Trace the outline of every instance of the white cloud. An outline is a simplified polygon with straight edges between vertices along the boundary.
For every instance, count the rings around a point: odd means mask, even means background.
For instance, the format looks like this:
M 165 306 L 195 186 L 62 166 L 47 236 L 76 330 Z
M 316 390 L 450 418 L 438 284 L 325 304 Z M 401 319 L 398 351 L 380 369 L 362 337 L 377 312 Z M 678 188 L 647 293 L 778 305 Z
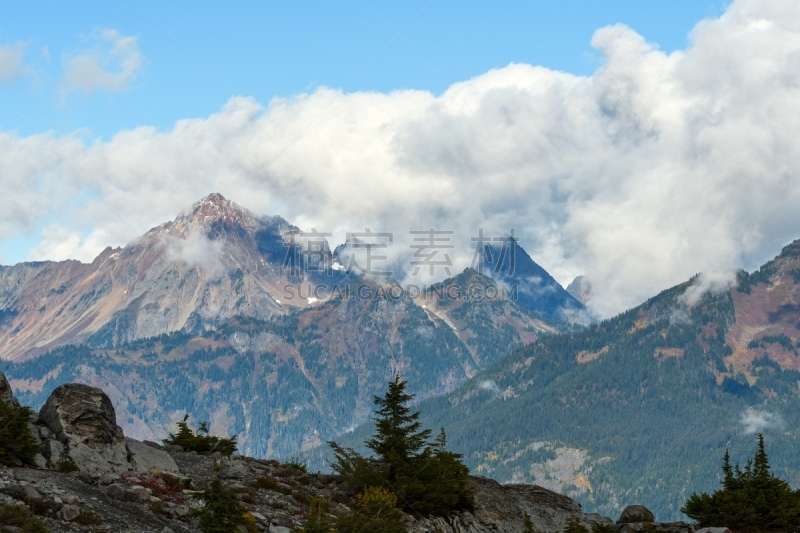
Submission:
M 493 393 L 498 394 L 500 390 L 496 383 L 492 380 L 486 380 L 479 383 L 479 388 Z
M 707 293 L 718 293 L 730 289 L 736 282 L 736 270 L 724 270 L 722 271 L 712 271 L 700 273 L 693 282 L 680 297 L 679 300 L 685 304 L 691 306 L 698 302 L 703 295 Z
M 95 47 L 80 54 L 64 57 L 64 76 L 61 89 L 62 95 L 74 91 L 90 93 L 100 89 L 110 91 L 127 89 L 134 78 L 136 69 L 142 64 L 143 57 L 135 37 L 121 35 L 116 29 L 103 29 L 94 36 L 97 43 Z
M 6 83 L 14 80 L 22 73 L 22 63 L 25 45 L 22 42 L 17 44 L 0 46 L 0 83 Z
M 189 267 L 197 267 L 212 278 L 217 278 L 225 274 L 225 269 L 220 260 L 220 255 L 222 251 L 222 242 L 209 239 L 203 231 L 191 231 L 184 238 L 172 237 L 163 243 L 167 248 L 167 255 L 170 260 L 184 261 Z
M 743 426 L 745 434 L 750 434 L 762 432 L 768 429 L 780 429 L 784 427 L 784 421 L 780 415 L 750 408 L 743 412 L 740 418 L 740 424 Z
M 346 93 L 325 87 L 293 98 L 275 98 L 265 106 L 247 98 L 232 98 L 220 111 L 204 119 L 181 120 L 170 132 L 144 126 L 89 144 L 70 138 L 58 149 L 70 166 L 53 156 L 0 208 L 0 237 L 26 232 L 57 212 L 59 224 L 95 227 L 111 245 L 122 244 L 180 211 L 206 193 L 218 191 L 258 213 L 280 214 L 297 226 L 335 233 L 334 243 L 361 227 L 394 232 L 406 252 L 409 230 L 433 227 L 456 230 L 455 271 L 470 264 L 470 239 L 480 227 L 497 236 L 514 227 L 523 247 L 564 285 L 582 273 L 593 279 L 595 296 L 589 304 L 601 317 L 616 313 L 700 272 L 723 272 L 743 265 L 751 268 L 777 252 L 783 243 L 800 236 L 800 97 L 800 1 L 737 0 L 719 19 L 703 21 L 694 30 L 690 47 L 667 55 L 625 26 L 598 29 L 592 41 L 606 61 L 588 78 L 517 63 L 453 85 L 439 97 L 425 91 L 396 91 L 389 93 Z M 39 138 L 0 132 L 0 187 L 10 191 L 50 152 Z M 111 88 L 134 65 L 132 59 L 111 72 L 91 53 L 87 69 L 74 69 L 74 89 Z M 103 196 L 108 205 L 92 197 L 76 212 L 65 201 L 86 190 L 71 168 Z M 134 39 L 128 38 L 117 57 L 140 58 Z M 55 146 L 63 139 L 44 137 Z
M 106 247 L 106 243 L 110 236 L 101 230 L 96 230 L 86 237 L 79 232 L 71 230 L 64 226 L 55 224 L 46 226 L 41 233 L 42 241 L 30 251 L 28 257 L 30 261 L 78 259 L 84 262 L 91 262 L 96 256 L 99 251 Z

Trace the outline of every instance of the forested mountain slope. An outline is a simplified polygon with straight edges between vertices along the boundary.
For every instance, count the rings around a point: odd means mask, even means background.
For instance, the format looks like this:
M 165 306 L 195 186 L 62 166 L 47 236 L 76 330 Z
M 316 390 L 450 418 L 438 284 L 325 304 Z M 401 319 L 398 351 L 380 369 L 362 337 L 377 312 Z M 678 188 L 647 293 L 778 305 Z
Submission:
M 653 509 L 660 520 L 675 518 L 691 491 L 715 489 L 723 450 L 730 447 L 734 462 L 750 456 L 754 431 L 764 431 L 775 473 L 797 485 L 800 480 L 800 379 L 798 349 L 800 337 L 800 242 L 794 242 L 755 274 L 740 273 L 736 287 L 703 294 L 704 278 L 698 277 L 664 292 L 632 310 L 578 332 L 545 337 L 521 349 L 480 374 L 449 395 L 419 403 L 427 427 L 445 426 L 452 448 L 464 452 L 467 464 L 476 472 L 506 482 L 533 482 L 575 497 L 589 509 L 612 516 L 628 503 L 642 503 Z M 346 442 L 358 443 L 366 429 L 358 429 Z
M 86 345 L 63 347 L 29 361 L 2 365 L 22 401 L 37 407 L 58 384 L 77 381 L 101 387 L 110 393 L 125 432 L 143 439 L 164 438 L 170 423 L 187 411 L 197 418 L 210 421 L 212 431 L 225 435 L 239 434 L 240 446 L 245 452 L 259 457 L 287 456 L 314 447 L 368 420 L 373 397 L 397 371 L 413 380 L 412 390 L 422 398 L 445 394 L 516 347 L 554 329 L 504 296 L 494 281 L 471 270 L 444 284 L 459 284 L 463 295 L 476 295 L 451 301 L 444 291 L 426 295 L 424 302 L 415 301 L 396 284 L 358 279 L 345 286 L 342 295 L 303 310 L 266 321 L 239 316 L 201 334 L 177 333 L 127 343 L 116 347 L 93 348 Z

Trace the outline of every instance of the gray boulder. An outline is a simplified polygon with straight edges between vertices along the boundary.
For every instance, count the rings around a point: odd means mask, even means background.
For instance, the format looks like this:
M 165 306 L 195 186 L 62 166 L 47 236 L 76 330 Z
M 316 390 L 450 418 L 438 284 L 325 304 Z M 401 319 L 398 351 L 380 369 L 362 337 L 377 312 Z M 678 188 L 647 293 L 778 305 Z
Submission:
M 654 522 L 655 518 L 652 512 L 643 505 L 630 505 L 625 508 L 617 521 L 617 524 L 631 523 Z
M 101 389 L 74 383 L 57 387 L 47 400 L 39 413 L 37 434 L 45 438 L 41 445 L 42 453 L 51 468 L 57 468 L 65 459 L 73 462 L 82 473 L 100 477 L 120 474 L 131 471 L 142 473 L 157 471 L 179 472 L 177 465 L 169 454 L 133 439 L 125 438 L 121 428 L 116 424 L 116 414 L 110 399 Z
M 128 452 L 122 430 L 116 423 L 116 416 L 112 403 L 106 394 L 100 389 L 81 384 L 72 383 L 59 386 L 53 392 L 40 411 L 37 423 L 46 427 L 53 437 L 42 443 L 42 454 L 48 458 L 51 467 L 57 468 L 62 460 L 71 460 L 82 473 L 100 476 L 111 473 L 122 473 L 131 469 L 128 460 Z M 62 445 L 62 450 L 56 442 Z
M 130 438 L 126 438 L 126 445 L 132 470 L 138 473 L 145 473 L 154 471 L 179 472 L 179 468 L 171 456 L 165 451 L 156 449 L 142 442 Z
M 65 505 L 59 513 L 59 518 L 65 521 L 70 522 L 76 519 L 80 516 L 81 512 L 81 508 L 76 505 Z
M 112 498 L 118 500 L 125 500 L 125 488 L 118 484 L 113 484 L 108 486 L 107 490 L 107 494 Z
M 67 445 L 81 443 L 93 448 L 105 445 L 113 445 L 122 442 L 124 438 L 122 430 L 116 423 L 116 415 L 111 401 L 101 389 L 81 384 L 72 383 L 59 386 L 50 396 L 39 413 L 39 421 L 48 427 L 58 440 Z

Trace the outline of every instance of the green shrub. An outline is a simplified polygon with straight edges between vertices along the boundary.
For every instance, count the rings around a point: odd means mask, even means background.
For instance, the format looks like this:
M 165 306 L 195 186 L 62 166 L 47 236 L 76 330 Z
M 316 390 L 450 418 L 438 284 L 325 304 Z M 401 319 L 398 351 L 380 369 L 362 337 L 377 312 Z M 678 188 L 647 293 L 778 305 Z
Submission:
M 163 501 L 156 500 L 151 502 L 150 506 L 150 510 L 155 514 L 159 515 L 163 515 L 167 512 Z
M 209 435 L 208 426 L 207 422 L 200 422 L 197 432 L 193 431 L 188 425 L 189 416 L 187 412 L 182 421 L 178 423 L 178 430 L 177 434 L 170 433 L 168 439 L 163 439 L 163 443 L 167 445 L 179 445 L 186 451 L 194 451 L 200 454 L 208 455 L 218 451 L 223 455 L 229 456 L 237 450 L 237 436 L 226 438 L 218 437 Z
M 329 506 L 326 500 L 319 498 L 314 498 L 311 502 L 310 509 L 306 524 L 303 528 L 294 528 L 291 533 L 333 533 L 331 525 L 331 517 L 326 514 Z
M 38 450 L 35 439 L 28 424 L 33 411 L 27 407 L 14 407 L 0 400 L 0 464 L 11 466 L 32 461 Z
M 339 515 L 336 520 L 336 532 L 341 533 L 360 533 L 364 532 L 379 533 L 406 533 L 406 528 L 402 520 L 402 513 L 396 508 L 397 498 L 392 492 L 380 487 L 370 487 L 358 496 L 359 505 L 357 509 L 344 512 Z
M 15 528 L 22 533 L 46 533 L 49 531 L 40 520 L 33 516 L 29 510 L 22 506 L 12 505 L 0 504 L 0 532 L 5 533 L 13 530 L 8 528 Z
M 79 514 L 74 521 L 77 524 L 85 526 L 98 525 L 102 523 L 102 518 L 98 515 L 92 511 L 86 511 L 82 510 Z
M 591 529 L 591 533 L 614 533 L 614 530 L 610 524 L 605 524 L 595 523 Z
M 565 528 L 563 533 L 589 533 L 589 529 L 581 523 L 580 518 L 576 515 L 572 515 L 567 519 Z
M 301 473 L 307 473 L 307 465 L 303 462 L 295 458 L 291 458 L 288 462 L 283 463 L 282 466 L 297 471 Z
M 59 472 L 66 473 L 74 472 L 80 470 L 77 466 L 73 461 L 69 460 L 64 460 L 59 463 L 57 468 Z
M 537 533 L 537 532 L 529 515 L 527 512 L 524 512 L 523 523 L 523 533 Z
M 199 518 L 199 529 L 204 533 L 236 533 L 240 525 L 247 527 L 251 525 L 247 517 L 248 511 L 234 496 L 218 478 L 214 478 L 205 489 L 192 495 L 192 498 L 202 501 L 204 505 L 201 509 L 191 511 L 189 516 Z

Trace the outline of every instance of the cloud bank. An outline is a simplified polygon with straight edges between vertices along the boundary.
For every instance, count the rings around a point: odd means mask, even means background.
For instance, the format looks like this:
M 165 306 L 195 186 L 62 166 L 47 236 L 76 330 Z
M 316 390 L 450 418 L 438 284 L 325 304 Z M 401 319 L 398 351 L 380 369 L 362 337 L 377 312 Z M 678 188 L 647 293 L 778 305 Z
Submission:
M 345 232 L 370 229 L 401 234 L 432 227 L 455 231 L 459 244 L 452 257 L 461 269 L 471 261 L 470 239 L 480 227 L 497 236 L 514 229 L 523 247 L 564 285 L 581 273 L 593 281 L 595 296 L 589 304 L 599 316 L 610 316 L 702 271 L 723 272 L 742 265 L 753 267 L 800 233 L 800 29 L 800 1 L 736 0 L 720 18 L 698 23 L 687 50 L 666 54 L 625 25 L 599 28 L 591 41 L 605 60 L 588 78 L 525 64 L 512 64 L 456 84 L 440 95 L 410 90 L 387 93 L 348 93 L 325 87 L 291 98 L 276 98 L 264 105 L 245 97 L 233 98 L 218 112 L 206 118 L 181 120 L 169 132 L 143 126 L 99 142 L 0 132 L 0 191 L 17 190 L 0 207 L 0 239 L 25 234 L 58 212 L 57 224 L 74 233 L 76 227 L 88 228 L 70 255 L 88 261 L 98 250 L 85 245 L 102 232 L 104 244 L 119 245 L 174 215 L 204 194 L 217 191 L 258 213 L 279 214 L 302 228 L 334 232 L 333 243 L 343 242 Z M 110 74 L 92 59 L 74 64 L 71 87 L 84 90 L 112 87 L 131 66 L 126 59 L 117 74 Z M 103 201 L 88 193 L 86 183 L 101 194 Z M 139 51 L 130 41 L 119 50 Z M 57 257 L 69 255 L 65 240 Z M 67 198 L 89 198 L 74 206 Z

